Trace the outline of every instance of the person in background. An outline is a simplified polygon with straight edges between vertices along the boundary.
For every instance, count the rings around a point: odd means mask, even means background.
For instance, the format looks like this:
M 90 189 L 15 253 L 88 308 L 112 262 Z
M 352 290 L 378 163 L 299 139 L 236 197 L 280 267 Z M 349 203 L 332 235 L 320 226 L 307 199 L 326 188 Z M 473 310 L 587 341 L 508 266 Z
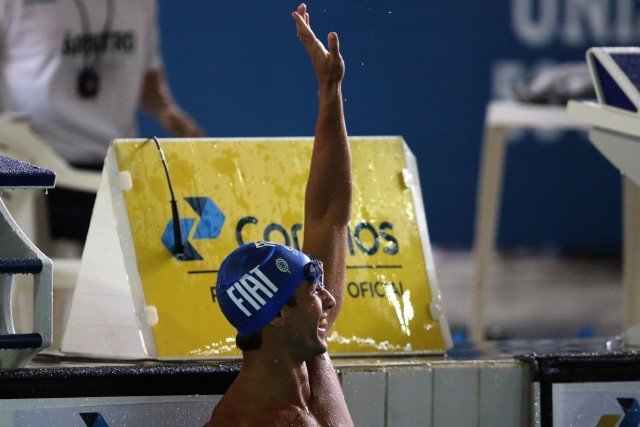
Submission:
M 26 116 L 32 129 L 72 166 L 90 170 L 101 170 L 109 142 L 115 138 L 137 136 L 136 113 L 140 108 L 156 119 L 173 137 L 199 137 L 203 134 L 197 125 L 176 103 L 167 84 L 160 56 L 156 0 L 1 0 L 0 5 L 0 107 L 4 113 L 18 113 Z M 56 189 L 47 196 L 53 237 L 84 242 L 95 198 L 94 194 L 61 189 Z
M 309 177 L 306 188 L 303 252 L 271 242 L 251 242 L 234 250 L 222 263 L 218 272 L 217 293 L 220 306 L 225 316 L 238 331 L 236 343 L 243 353 L 243 366 L 238 376 L 214 410 L 209 425 L 229 426 L 234 425 L 289 425 L 302 426 L 331 425 L 353 425 L 336 372 L 327 353 L 328 332 L 336 320 L 343 301 L 347 251 L 346 230 L 351 213 L 352 185 L 351 155 L 343 112 L 341 85 L 344 74 L 344 64 L 339 49 L 338 37 L 334 32 L 328 35 L 328 51 L 311 30 L 306 6 L 302 3 L 293 14 L 299 39 L 305 47 L 317 76 L 319 107 Z

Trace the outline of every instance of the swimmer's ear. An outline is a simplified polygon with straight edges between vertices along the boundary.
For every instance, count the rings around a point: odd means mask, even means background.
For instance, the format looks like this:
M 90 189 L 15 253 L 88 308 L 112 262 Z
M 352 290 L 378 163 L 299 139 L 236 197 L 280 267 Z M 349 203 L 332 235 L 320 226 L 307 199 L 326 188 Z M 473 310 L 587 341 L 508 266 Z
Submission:
M 281 309 L 274 319 L 271 320 L 270 325 L 278 328 L 283 326 L 285 321 L 285 317 L 284 312 L 283 314 L 284 309 Z

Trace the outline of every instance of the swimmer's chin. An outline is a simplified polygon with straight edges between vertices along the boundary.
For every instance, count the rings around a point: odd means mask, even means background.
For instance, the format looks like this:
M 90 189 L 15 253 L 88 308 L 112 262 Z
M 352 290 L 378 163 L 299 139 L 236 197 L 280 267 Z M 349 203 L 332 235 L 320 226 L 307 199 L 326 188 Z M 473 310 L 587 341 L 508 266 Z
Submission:
M 325 328 L 318 327 L 317 329 L 317 333 L 318 339 L 319 341 L 322 346 L 322 352 L 325 353 L 328 349 L 327 333 L 327 329 Z

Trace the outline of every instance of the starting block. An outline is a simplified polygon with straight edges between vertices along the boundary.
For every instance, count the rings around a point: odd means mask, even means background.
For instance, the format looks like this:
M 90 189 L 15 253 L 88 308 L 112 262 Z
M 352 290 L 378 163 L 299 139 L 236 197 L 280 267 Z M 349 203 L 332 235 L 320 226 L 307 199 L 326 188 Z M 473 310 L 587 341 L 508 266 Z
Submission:
M 267 240 L 298 248 L 302 247 L 304 196 L 313 142 L 311 138 L 244 139 L 166 139 L 154 144 L 154 140 L 135 139 L 117 140 L 110 144 L 61 349 L 64 354 L 125 359 L 215 359 L 240 357 L 235 345 L 235 331 L 227 322 L 217 304 L 215 284 L 220 263 L 228 253 L 245 242 Z M 436 279 L 415 158 L 401 137 L 351 137 L 355 187 L 352 220 L 347 231 L 349 248 L 344 307 L 329 339 L 332 355 L 375 354 L 442 354 L 452 343 Z M 174 253 L 178 238 L 185 250 Z
M 52 304 L 53 293 L 52 282 L 52 263 L 26 236 L 14 220 L 0 198 L 0 369 L 13 369 L 22 367 L 38 353 L 52 344 L 52 319 L 53 315 Z M 54 188 L 56 176 L 54 172 L 0 155 L 0 190 L 7 188 L 29 189 Z M 34 297 L 33 302 L 33 332 L 26 332 L 17 331 L 14 322 L 12 299 L 13 287 L 13 278 L 15 274 L 33 274 Z
M 629 345 L 640 346 L 640 262 L 640 162 L 640 48 L 636 47 L 589 48 L 586 55 L 597 97 L 597 102 L 584 102 L 570 101 L 567 106 L 567 115 L 573 119 L 591 126 L 589 137 L 594 146 L 622 173 L 624 181 L 624 233 L 623 278 L 623 325 L 626 330 L 625 337 Z

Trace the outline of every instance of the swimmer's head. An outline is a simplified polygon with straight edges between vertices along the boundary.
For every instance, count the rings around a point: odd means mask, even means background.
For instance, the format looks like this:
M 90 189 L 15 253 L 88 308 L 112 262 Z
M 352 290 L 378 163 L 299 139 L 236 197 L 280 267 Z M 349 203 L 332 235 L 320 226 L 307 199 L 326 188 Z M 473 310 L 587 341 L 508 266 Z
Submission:
M 248 335 L 262 328 L 277 316 L 282 308 L 293 295 L 300 284 L 306 280 L 314 280 L 322 286 L 322 264 L 316 259 L 296 250 L 280 244 L 268 242 L 254 242 L 239 247 L 226 257 L 219 269 L 216 292 L 220 307 L 227 320 L 236 328 L 241 335 Z

